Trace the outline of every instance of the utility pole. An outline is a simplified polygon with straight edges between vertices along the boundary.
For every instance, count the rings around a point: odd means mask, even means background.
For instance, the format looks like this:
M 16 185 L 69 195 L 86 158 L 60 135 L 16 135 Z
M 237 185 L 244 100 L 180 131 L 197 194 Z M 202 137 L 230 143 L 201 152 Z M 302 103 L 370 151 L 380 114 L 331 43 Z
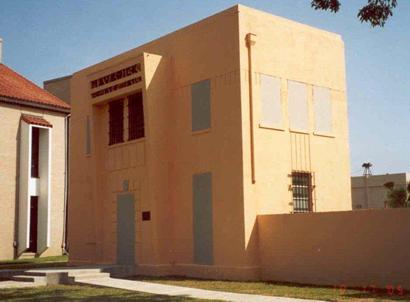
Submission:
M 364 169 L 363 174 L 364 178 L 365 192 L 365 208 L 368 208 L 369 204 L 369 193 L 368 180 L 371 175 L 372 175 L 371 166 L 372 168 L 372 163 L 368 162 L 366 162 L 362 164 L 362 166 Z
M 372 175 L 371 167 L 373 166 L 372 163 L 368 162 L 364 163 L 363 162 L 362 166 L 364 169 L 363 176 L 365 176 L 367 178 Z

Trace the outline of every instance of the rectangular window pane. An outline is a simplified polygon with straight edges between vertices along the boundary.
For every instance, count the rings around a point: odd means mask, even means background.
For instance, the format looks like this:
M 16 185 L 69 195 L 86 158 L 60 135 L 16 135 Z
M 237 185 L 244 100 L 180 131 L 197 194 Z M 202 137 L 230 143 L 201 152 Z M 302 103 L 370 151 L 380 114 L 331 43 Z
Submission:
M 211 121 L 210 98 L 210 80 L 205 80 L 191 85 L 191 99 L 192 121 L 192 131 L 196 131 L 208 129 L 211 127 Z
M 298 172 L 292 172 L 292 192 L 294 212 L 295 213 L 311 212 L 313 207 L 312 204 L 312 176 L 310 173 Z
M 32 132 L 31 161 L 31 177 L 34 178 L 38 178 L 39 176 L 39 136 L 40 132 L 39 131 L 40 129 L 36 127 L 32 127 Z
M 260 122 L 262 126 L 278 127 L 282 127 L 282 111 L 281 106 L 280 83 L 280 79 L 273 77 L 265 75 L 261 75 L 260 98 L 261 96 L 261 120 Z
M 129 96 L 128 99 L 128 140 L 132 140 L 144 137 L 145 132 L 144 127 L 143 99 L 142 92 L 137 93 Z
M 113 101 L 109 103 L 109 145 L 120 143 L 124 141 L 123 136 L 124 128 L 123 123 L 124 113 L 123 115 L 124 105 L 123 100 L 116 100 L 118 101 Z
M 332 106 L 330 94 L 330 90 L 328 88 L 318 87 L 315 86 L 313 89 L 313 94 L 315 117 L 315 131 L 321 133 L 332 133 L 333 129 L 332 128 Z
M 289 114 L 289 118 L 290 128 L 293 130 L 297 130 L 308 131 L 309 129 L 308 105 L 307 98 L 307 89 L 305 84 L 297 82 L 292 81 L 288 81 L 288 98 Z

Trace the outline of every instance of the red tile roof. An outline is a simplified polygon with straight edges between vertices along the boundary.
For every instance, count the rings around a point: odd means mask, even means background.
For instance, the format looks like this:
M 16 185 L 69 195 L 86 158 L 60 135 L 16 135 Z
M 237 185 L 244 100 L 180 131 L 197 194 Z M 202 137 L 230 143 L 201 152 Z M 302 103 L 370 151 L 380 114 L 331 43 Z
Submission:
M 0 97 L 13 100 L 16 103 L 22 102 L 29 103 L 34 106 L 37 104 L 40 105 L 53 107 L 61 109 L 69 110 L 70 106 L 62 100 L 53 95 L 45 90 L 39 87 L 32 82 L 17 73 L 5 65 L 0 63 Z
M 51 123 L 50 123 L 46 120 L 43 118 L 39 116 L 35 116 L 23 114 L 21 117 L 21 119 L 27 123 L 37 125 L 48 127 L 53 127 Z

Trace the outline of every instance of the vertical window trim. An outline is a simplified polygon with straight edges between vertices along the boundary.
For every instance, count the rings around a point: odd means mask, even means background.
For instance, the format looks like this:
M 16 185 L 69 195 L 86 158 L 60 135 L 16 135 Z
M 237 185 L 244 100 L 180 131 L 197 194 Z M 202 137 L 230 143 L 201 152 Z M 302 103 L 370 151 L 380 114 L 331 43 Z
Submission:
M 86 134 L 85 149 L 86 155 L 90 155 L 91 153 L 91 126 L 90 117 L 88 114 L 86 117 Z

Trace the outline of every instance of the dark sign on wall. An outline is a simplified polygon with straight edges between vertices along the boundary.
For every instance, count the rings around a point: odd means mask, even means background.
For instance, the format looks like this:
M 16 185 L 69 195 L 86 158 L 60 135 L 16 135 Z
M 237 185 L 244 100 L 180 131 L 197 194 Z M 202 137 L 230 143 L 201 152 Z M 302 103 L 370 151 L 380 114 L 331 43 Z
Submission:
M 137 74 L 141 72 L 141 62 L 136 64 L 132 65 L 99 78 L 91 81 L 90 83 L 91 89 L 95 89 L 99 87 L 121 79 L 126 78 L 134 74 Z M 99 90 L 91 93 L 91 97 L 94 98 L 107 94 L 126 87 L 133 85 L 142 81 L 142 76 L 138 76 L 131 79 L 122 82 Z

